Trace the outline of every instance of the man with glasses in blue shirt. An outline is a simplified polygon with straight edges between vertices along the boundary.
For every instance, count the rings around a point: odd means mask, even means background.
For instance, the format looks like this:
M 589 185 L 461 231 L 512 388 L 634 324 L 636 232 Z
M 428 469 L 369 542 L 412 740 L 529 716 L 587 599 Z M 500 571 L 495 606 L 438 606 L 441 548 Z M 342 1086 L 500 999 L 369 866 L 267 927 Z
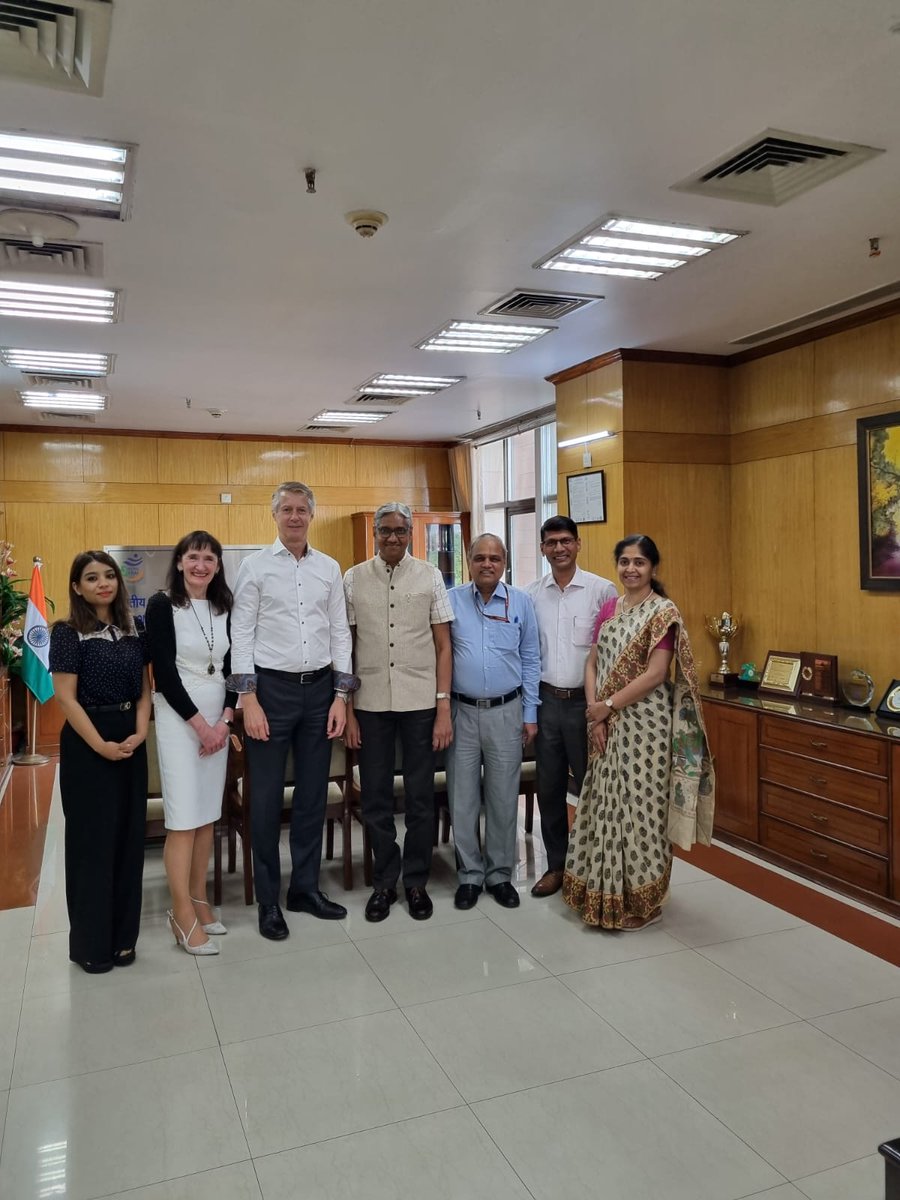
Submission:
M 520 769 L 523 749 L 537 734 L 538 687 L 540 678 L 540 650 L 534 609 L 528 594 L 503 582 L 508 556 L 503 542 L 492 534 L 479 534 L 467 553 L 471 582 L 451 589 L 449 595 L 455 618 L 451 631 L 453 670 L 451 691 L 454 737 L 447 759 L 448 790 L 458 865 L 458 885 L 454 903 L 459 910 L 473 908 L 483 887 L 504 907 L 515 908 L 521 901 L 511 879 L 515 862 Z M 485 813 L 484 853 L 478 839 L 483 774 Z

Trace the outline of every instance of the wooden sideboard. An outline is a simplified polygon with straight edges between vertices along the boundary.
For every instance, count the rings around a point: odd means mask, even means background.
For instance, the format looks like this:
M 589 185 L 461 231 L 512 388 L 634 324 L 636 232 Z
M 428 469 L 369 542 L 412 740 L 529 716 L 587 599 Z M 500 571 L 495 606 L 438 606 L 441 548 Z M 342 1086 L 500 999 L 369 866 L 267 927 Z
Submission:
M 748 848 L 774 862 L 891 911 L 900 912 L 900 725 L 879 719 L 870 713 L 797 701 L 763 698 L 754 693 L 708 691 L 704 694 L 703 709 L 717 773 L 715 832 L 721 839 Z

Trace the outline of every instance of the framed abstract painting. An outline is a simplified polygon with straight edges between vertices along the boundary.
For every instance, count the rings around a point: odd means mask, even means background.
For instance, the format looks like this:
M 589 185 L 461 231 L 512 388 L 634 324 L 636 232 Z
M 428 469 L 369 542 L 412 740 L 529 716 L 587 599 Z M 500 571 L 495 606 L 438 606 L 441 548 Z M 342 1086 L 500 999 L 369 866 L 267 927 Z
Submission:
M 860 587 L 867 590 L 900 591 L 900 411 L 857 420 L 860 567 Z

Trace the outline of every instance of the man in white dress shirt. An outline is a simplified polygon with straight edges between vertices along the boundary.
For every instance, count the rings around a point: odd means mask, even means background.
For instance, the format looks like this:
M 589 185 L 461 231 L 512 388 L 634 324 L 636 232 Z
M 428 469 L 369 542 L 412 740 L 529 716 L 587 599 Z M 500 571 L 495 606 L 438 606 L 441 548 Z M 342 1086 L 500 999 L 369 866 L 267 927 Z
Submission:
M 594 622 L 603 603 L 618 594 L 611 581 L 582 570 L 576 563 L 581 546 L 577 525 L 570 517 L 557 515 L 546 520 L 541 529 L 541 549 L 552 570 L 525 588 L 533 601 L 539 632 L 541 655 L 540 706 L 538 712 L 538 732 L 535 745 L 537 794 L 541 819 L 541 829 L 547 856 L 547 870 L 532 888 L 532 896 L 552 896 L 562 885 L 568 839 L 567 804 L 569 773 L 580 789 L 587 766 L 586 703 L 583 678 Z
M 303 483 L 285 482 L 273 493 L 272 510 L 279 536 L 273 545 L 243 559 L 237 577 L 231 621 L 231 679 L 229 684 L 242 694 L 246 747 L 253 791 L 252 848 L 260 934 L 275 941 L 288 937 L 289 931 L 279 906 L 281 878 L 279 848 L 285 765 L 289 749 L 294 749 L 295 778 L 290 829 L 291 877 L 287 897 L 287 909 L 326 919 L 342 919 L 347 909 L 328 900 L 318 885 L 332 739 L 343 734 L 348 693 L 355 681 L 351 673 L 352 640 L 346 613 L 339 563 L 308 545 L 308 530 L 316 509 L 313 491 Z

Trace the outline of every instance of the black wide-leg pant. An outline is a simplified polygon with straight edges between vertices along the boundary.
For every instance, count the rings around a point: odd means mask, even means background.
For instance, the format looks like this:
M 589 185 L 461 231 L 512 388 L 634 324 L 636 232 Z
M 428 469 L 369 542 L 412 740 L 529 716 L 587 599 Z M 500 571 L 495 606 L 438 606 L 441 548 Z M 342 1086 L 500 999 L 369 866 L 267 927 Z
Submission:
M 147 801 L 147 749 L 143 743 L 129 759 L 113 762 L 97 754 L 66 722 L 60 735 L 60 785 L 65 822 L 66 893 L 70 927 L 70 958 L 78 963 L 110 962 L 115 954 L 136 946 L 140 924 Z M 136 711 L 131 710 L 88 714 L 104 740 L 121 742 L 135 732 Z

